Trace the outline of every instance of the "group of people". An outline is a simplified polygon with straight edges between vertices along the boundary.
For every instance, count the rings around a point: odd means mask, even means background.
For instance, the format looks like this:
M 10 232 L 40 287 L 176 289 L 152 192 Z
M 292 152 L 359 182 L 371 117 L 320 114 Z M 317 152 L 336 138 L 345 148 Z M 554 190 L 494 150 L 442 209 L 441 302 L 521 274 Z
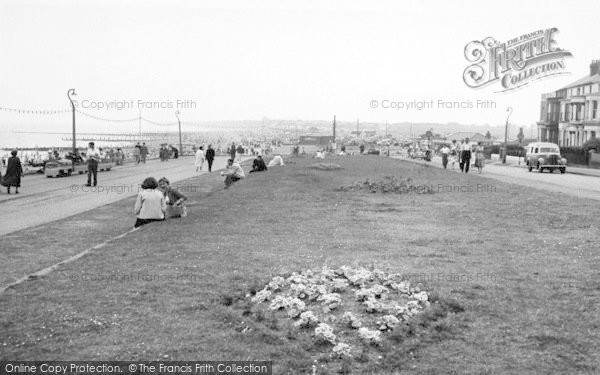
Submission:
M 141 186 L 142 190 L 138 194 L 134 208 L 136 216 L 136 221 L 133 227 L 137 228 L 148 223 L 155 221 L 161 221 L 166 219 L 187 216 L 187 208 L 185 204 L 187 197 L 177 190 L 172 188 L 168 179 L 164 177 L 157 181 L 152 177 L 148 177 L 143 182 Z
M 208 165 L 208 171 L 212 173 L 212 166 L 214 161 L 215 155 L 215 151 L 212 147 L 212 144 L 209 144 L 206 150 L 204 150 L 203 146 L 200 146 L 196 152 L 195 157 L 195 162 L 196 172 L 202 171 L 203 164 L 206 161 Z
M 133 153 L 135 159 L 135 163 L 137 164 L 142 163 L 146 163 L 146 159 L 148 154 L 148 149 L 144 141 L 141 146 L 139 142 L 135 145 Z
M 474 165 L 478 170 L 479 173 L 481 173 L 485 163 L 484 147 L 481 141 L 476 145 L 470 142 L 469 138 L 464 138 L 459 145 L 456 140 L 453 140 L 451 146 L 445 145 L 440 149 L 440 151 L 442 158 L 442 164 L 445 170 L 450 160 L 453 170 L 457 162 L 461 171 L 461 172 L 468 173 L 470 168 L 472 156 L 473 152 L 475 155 L 475 160 Z
M 223 176 L 225 176 L 225 189 L 229 188 L 233 183 L 246 177 L 240 163 L 230 158 L 227 163 L 226 170 L 220 173 Z M 261 155 L 258 155 L 253 162 L 252 170 L 248 173 L 251 173 L 267 171 L 269 167 L 280 166 L 286 166 L 281 155 L 275 155 L 273 159 L 269 163 L 267 167 Z

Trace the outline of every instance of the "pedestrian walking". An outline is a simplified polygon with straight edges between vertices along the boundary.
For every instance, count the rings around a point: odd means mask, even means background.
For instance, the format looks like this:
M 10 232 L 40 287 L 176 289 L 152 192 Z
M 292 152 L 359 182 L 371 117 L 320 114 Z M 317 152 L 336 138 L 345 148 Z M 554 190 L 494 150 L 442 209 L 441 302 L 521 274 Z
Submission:
M 88 171 L 87 182 L 86 186 L 92 186 L 92 176 L 93 178 L 93 186 L 97 186 L 97 178 L 98 164 L 101 159 L 101 155 L 98 149 L 95 148 L 94 142 L 89 142 L 87 152 L 86 150 L 86 155 L 88 167 Z
M 442 164 L 444 169 L 448 168 L 447 167 L 449 154 L 450 154 L 450 148 L 446 145 L 444 144 L 440 151 L 442 158 Z
M 482 173 L 482 170 L 484 166 L 485 160 L 483 143 L 479 142 L 477 146 L 475 148 L 475 165 L 478 169 L 478 173 Z
M 229 150 L 230 158 L 233 160 L 235 160 L 236 154 L 236 148 L 235 143 L 232 142 L 231 146 Z
M 461 169 L 466 173 L 470 172 L 469 171 L 470 166 L 472 149 L 473 147 L 469 140 L 469 138 L 465 138 L 465 142 L 462 146 L 461 148 L 462 152 L 462 156 L 461 159 L 463 167 Z
M 454 169 L 455 165 L 458 160 L 459 156 L 459 151 L 458 146 L 456 142 L 456 140 L 452 140 L 452 144 L 450 147 L 450 156 L 452 165 L 452 169 Z
M 203 148 L 203 146 L 200 146 L 196 152 L 195 156 L 195 160 L 196 172 L 197 172 L 201 171 L 204 163 L 205 158 L 205 154 Z
M 135 145 L 133 154 L 135 159 L 135 163 L 138 164 L 140 163 L 141 157 L 141 146 L 138 141 L 138 143 Z
M 21 179 L 23 175 L 23 169 L 20 160 L 17 156 L 17 150 L 11 150 L 11 157 L 8 158 L 7 167 L 4 178 L 0 178 L 3 186 L 7 187 L 7 193 L 10 194 L 11 192 L 11 187 L 15 187 L 15 194 L 19 194 L 18 188 L 20 187 Z
M 215 150 L 213 149 L 211 144 L 209 144 L 207 149 L 205 153 L 205 158 L 208 164 L 208 171 L 211 172 L 212 170 L 212 165 L 214 160 L 215 154 Z
M 140 148 L 140 153 L 141 161 L 142 163 L 146 163 L 146 159 L 148 154 L 148 149 L 145 143 L 145 141 Z

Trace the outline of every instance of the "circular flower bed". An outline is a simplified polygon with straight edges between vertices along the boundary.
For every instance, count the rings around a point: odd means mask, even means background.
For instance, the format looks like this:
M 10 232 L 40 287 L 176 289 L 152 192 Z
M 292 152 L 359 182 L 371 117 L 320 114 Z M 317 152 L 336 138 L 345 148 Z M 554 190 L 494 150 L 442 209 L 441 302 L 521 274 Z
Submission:
M 338 269 L 332 269 L 325 266 L 319 271 L 308 270 L 293 274 L 286 278 L 276 276 L 250 299 L 257 307 L 279 312 L 280 316 L 293 320 L 293 325 L 299 334 L 311 334 L 315 340 L 330 348 L 331 355 L 338 358 L 349 357 L 360 352 L 361 346 L 380 345 L 385 338 L 387 333 L 397 328 L 430 305 L 428 293 L 412 286 L 398 274 L 387 273 L 379 270 L 370 271 L 364 268 L 354 268 L 343 266 Z

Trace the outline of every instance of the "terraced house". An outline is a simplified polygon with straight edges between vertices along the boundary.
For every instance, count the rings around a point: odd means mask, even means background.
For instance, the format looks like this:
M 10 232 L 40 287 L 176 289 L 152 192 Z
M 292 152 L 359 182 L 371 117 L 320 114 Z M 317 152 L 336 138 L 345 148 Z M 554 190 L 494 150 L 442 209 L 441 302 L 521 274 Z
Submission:
M 542 95 L 541 104 L 541 115 L 538 123 L 538 141 L 556 143 L 560 146 L 581 146 L 588 140 L 594 138 L 600 134 L 600 60 L 593 60 L 590 66 L 590 74 L 556 91 Z

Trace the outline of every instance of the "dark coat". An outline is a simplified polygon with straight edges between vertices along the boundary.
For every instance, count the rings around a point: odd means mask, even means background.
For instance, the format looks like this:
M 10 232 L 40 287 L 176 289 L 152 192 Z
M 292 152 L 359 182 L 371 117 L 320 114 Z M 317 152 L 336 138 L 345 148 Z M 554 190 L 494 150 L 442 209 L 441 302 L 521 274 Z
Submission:
M 20 160 L 17 156 L 11 156 L 8 160 L 6 173 L 2 180 L 2 185 L 7 186 L 13 186 L 20 187 L 21 176 L 23 175 L 23 171 Z
M 215 150 L 213 148 L 209 148 L 206 150 L 205 157 L 208 160 L 214 160 L 215 154 Z

